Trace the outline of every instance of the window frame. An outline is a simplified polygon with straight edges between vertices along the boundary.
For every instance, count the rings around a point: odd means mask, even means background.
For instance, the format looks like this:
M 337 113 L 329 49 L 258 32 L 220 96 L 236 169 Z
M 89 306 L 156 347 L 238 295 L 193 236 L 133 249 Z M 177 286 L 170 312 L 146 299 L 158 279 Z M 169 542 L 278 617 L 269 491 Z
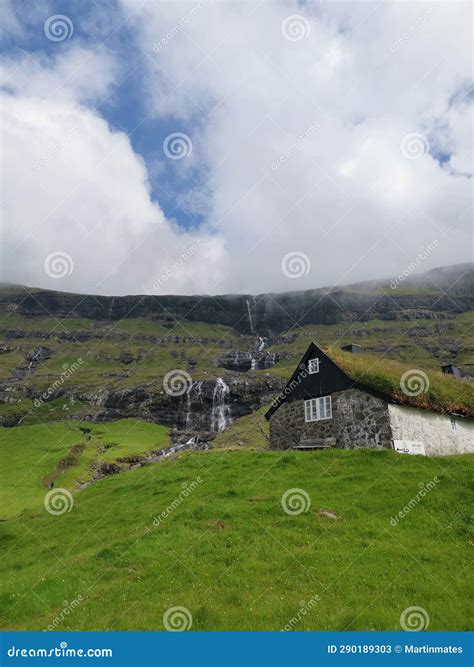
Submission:
M 320 359 L 318 358 L 311 358 L 313 359 L 308 359 L 308 374 L 315 374 L 319 373 L 320 369 Z M 315 364 L 315 369 L 312 363 L 313 361 Z
M 305 423 L 308 423 L 332 419 L 332 398 L 330 394 L 322 397 L 307 399 L 304 402 L 304 413 Z

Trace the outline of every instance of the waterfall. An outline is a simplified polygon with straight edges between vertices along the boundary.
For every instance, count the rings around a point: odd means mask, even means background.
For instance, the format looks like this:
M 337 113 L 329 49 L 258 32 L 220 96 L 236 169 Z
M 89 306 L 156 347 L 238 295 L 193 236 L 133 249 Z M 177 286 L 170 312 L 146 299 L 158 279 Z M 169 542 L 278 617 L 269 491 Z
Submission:
M 253 371 L 258 370 L 258 366 L 259 362 L 262 358 L 262 353 L 266 345 L 265 339 L 258 335 L 257 336 L 258 341 L 255 346 L 255 352 L 250 352 L 251 365 L 250 370 Z
M 273 366 L 274 365 L 276 361 L 276 357 L 275 353 L 267 353 L 267 355 L 264 360 L 264 368 L 268 368 Z
M 189 387 L 186 393 L 186 407 L 185 420 L 186 428 L 190 428 L 192 425 L 192 421 L 191 417 L 192 411 L 192 396 L 193 392 L 197 393 L 198 400 L 201 400 L 202 380 L 197 382 L 193 382 Z
M 32 355 L 27 368 L 27 372 L 31 372 L 33 368 L 35 363 L 39 360 L 40 351 L 39 348 L 36 352 L 34 351 L 33 350 Z
M 246 300 L 246 302 L 249 320 L 251 333 L 252 332 L 254 332 L 254 327 L 252 317 L 251 309 L 250 305 L 249 300 Z
M 213 393 L 213 405 L 211 415 L 211 431 L 216 432 L 222 432 L 226 427 L 230 425 L 232 421 L 230 407 L 225 403 L 230 390 L 228 386 L 222 378 L 217 378 Z

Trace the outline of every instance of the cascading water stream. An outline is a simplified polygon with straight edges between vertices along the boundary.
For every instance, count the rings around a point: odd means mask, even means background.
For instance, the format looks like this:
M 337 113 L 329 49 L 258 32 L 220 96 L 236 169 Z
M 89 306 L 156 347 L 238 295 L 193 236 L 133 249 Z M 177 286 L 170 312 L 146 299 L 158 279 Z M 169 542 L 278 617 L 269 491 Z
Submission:
M 230 390 L 228 386 L 222 378 L 217 378 L 213 394 L 213 404 L 211 414 L 211 432 L 221 432 L 227 428 L 232 422 L 230 406 L 226 402 Z
M 193 395 L 197 393 L 197 400 L 201 402 L 202 380 L 197 382 L 193 382 L 189 387 L 186 393 L 186 407 L 185 420 L 186 428 L 190 428 L 192 421 L 191 417 L 192 413 L 192 409 Z
M 253 322 L 251 309 L 249 300 L 246 300 L 247 309 L 248 313 L 250 328 L 250 330 L 253 334 L 254 330 L 254 326 Z

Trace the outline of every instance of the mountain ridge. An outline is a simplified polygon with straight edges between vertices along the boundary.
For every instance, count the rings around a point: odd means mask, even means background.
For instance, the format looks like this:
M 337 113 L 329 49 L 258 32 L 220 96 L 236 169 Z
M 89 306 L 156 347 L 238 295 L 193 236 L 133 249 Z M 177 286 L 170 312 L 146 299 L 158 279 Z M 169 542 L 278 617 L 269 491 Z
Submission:
M 333 287 L 278 293 L 264 293 L 256 296 L 247 294 L 201 295 L 140 295 L 118 296 L 85 295 L 22 287 L 0 289 L 0 311 L 15 312 L 24 316 L 85 317 L 96 320 L 108 319 L 114 321 L 143 316 L 169 321 L 184 320 L 229 326 L 244 334 L 257 333 L 264 336 L 273 336 L 291 328 L 313 324 L 329 324 L 348 323 L 373 319 L 390 320 L 435 317 L 447 317 L 474 309 L 474 264 L 458 264 L 407 277 L 394 286 L 386 279 Z

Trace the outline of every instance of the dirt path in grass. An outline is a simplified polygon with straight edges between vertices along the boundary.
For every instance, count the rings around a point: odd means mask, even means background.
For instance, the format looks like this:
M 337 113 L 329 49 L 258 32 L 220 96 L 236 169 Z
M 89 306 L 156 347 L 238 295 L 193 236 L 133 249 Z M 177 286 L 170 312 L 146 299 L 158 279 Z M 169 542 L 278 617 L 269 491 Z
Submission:
M 43 488 L 53 488 L 55 482 L 68 468 L 77 464 L 78 460 L 86 445 L 85 441 L 77 443 L 72 446 L 67 456 L 60 460 L 53 471 L 44 477 L 42 481 Z

